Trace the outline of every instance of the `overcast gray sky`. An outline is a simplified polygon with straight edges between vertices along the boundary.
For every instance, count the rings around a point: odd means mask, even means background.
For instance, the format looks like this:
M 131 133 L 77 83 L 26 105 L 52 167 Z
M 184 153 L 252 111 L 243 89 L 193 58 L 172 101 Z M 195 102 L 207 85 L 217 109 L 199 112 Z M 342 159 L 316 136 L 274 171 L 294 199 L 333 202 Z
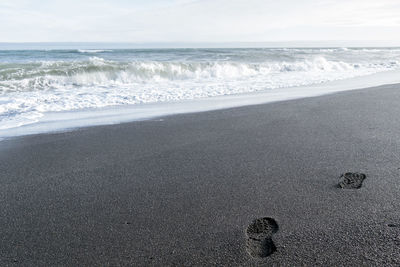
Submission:
M 400 43 L 400 0 L 200 0 L 82 0 L 0 0 L 0 42 L 172 42 L 259 42 L 305 40 L 309 41 L 320 40 L 392 40 Z

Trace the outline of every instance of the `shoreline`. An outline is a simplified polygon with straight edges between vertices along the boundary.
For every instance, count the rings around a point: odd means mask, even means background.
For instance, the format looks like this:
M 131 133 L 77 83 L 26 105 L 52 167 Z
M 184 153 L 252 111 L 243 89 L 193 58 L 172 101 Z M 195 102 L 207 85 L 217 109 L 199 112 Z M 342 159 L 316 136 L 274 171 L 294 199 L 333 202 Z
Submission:
M 381 72 L 364 76 L 355 77 L 347 79 L 331 81 L 327 83 L 267 90 L 249 93 L 245 93 L 228 95 L 223 95 L 207 98 L 200 98 L 196 99 L 171 102 L 162 102 L 128 105 L 112 106 L 100 108 L 77 110 L 44 113 L 38 122 L 24 125 L 14 128 L 4 129 L 0 129 L 0 142 L 4 139 L 35 134 L 52 133 L 75 130 L 81 128 L 103 125 L 111 125 L 136 121 L 154 119 L 180 114 L 204 112 L 218 110 L 286 101 L 311 97 L 316 97 L 345 91 L 358 90 L 374 87 L 400 83 L 400 70 L 392 71 Z
M 400 186 L 399 182 L 400 112 L 400 85 L 396 84 L 306 98 L 197 113 L 187 113 L 164 117 L 160 120 L 137 121 L 128 123 L 81 128 L 68 132 L 32 135 L 5 140 L 0 143 L 0 180 L 1 222 L 0 265 L 257 265 L 358 265 L 395 266 L 400 264 Z M 254 259 L 245 251 L 245 228 L 258 217 L 272 217 L 280 228 L 272 237 L 277 250 L 264 260 Z M 341 174 L 349 171 L 366 173 L 367 177 L 360 189 L 352 190 L 339 189 L 337 185 Z

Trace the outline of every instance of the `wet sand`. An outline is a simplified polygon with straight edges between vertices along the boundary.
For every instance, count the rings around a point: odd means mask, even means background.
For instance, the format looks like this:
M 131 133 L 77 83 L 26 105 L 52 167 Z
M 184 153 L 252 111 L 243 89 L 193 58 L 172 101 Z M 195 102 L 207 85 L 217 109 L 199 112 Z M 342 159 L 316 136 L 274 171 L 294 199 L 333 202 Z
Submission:
M 107 126 L 83 128 L 71 132 L 28 136 L 0 142 L 0 266 L 79 265 L 101 266 L 130 265 L 142 266 L 155 265 L 226 265 L 230 266 L 241 265 L 342 265 L 400 266 L 400 85 L 389 85 L 375 88 L 351 91 L 311 98 L 192 114 L 171 116 L 160 119 Z M 264 258 L 252 257 L 246 248 L 246 229 L 253 219 L 267 216 L 275 225 L 269 236 L 275 247 L 272 254 Z M 341 174 L 348 172 L 359 172 L 367 175 L 359 189 L 344 189 L 338 186 Z

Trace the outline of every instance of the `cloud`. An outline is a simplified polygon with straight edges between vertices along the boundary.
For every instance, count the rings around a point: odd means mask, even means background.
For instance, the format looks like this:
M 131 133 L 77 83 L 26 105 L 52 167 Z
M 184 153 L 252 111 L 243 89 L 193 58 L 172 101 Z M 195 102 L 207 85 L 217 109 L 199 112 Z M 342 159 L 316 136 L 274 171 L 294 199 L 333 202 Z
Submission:
M 317 40 L 348 38 L 364 40 L 369 38 L 380 39 L 400 39 L 400 21 L 398 17 L 400 10 L 400 3 L 396 0 L 334 0 L 283 0 L 279 1 L 263 0 L 156 0 L 152 1 L 138 0 L 90 0 L 84 1 L 40 0 L 2 0 L 0 4 L 0 42 L 23 41 L 103 41 L 126 42 L 213 42 L 240 41 Z

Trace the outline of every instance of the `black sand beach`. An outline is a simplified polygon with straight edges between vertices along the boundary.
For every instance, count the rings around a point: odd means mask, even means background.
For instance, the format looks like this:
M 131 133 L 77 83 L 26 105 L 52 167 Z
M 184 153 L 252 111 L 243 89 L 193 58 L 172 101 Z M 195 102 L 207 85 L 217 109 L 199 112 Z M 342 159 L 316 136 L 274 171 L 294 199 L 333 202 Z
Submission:
M 61 266 L 172 265 L 179 266 L 202 265 L 253 265 L 390 266 L 400 266 L 400 85 L 389 85 L 376 88 L 364 89 L 305 99 L 201 113 L 172 116 L 160 119 L 108 126 L 86 128 L 64 133 L 35 135 L 0 142 L 0 266 Z M 272 217 L 280 228 L 271 236 L 277 250 L 265 259 L 254 259 L 246 251 L 246 228 L 255 218 Z M 339 177 L 344 172 L 360 172 L 367 174 L 360 189 L 343 189 L 338 187 Z

